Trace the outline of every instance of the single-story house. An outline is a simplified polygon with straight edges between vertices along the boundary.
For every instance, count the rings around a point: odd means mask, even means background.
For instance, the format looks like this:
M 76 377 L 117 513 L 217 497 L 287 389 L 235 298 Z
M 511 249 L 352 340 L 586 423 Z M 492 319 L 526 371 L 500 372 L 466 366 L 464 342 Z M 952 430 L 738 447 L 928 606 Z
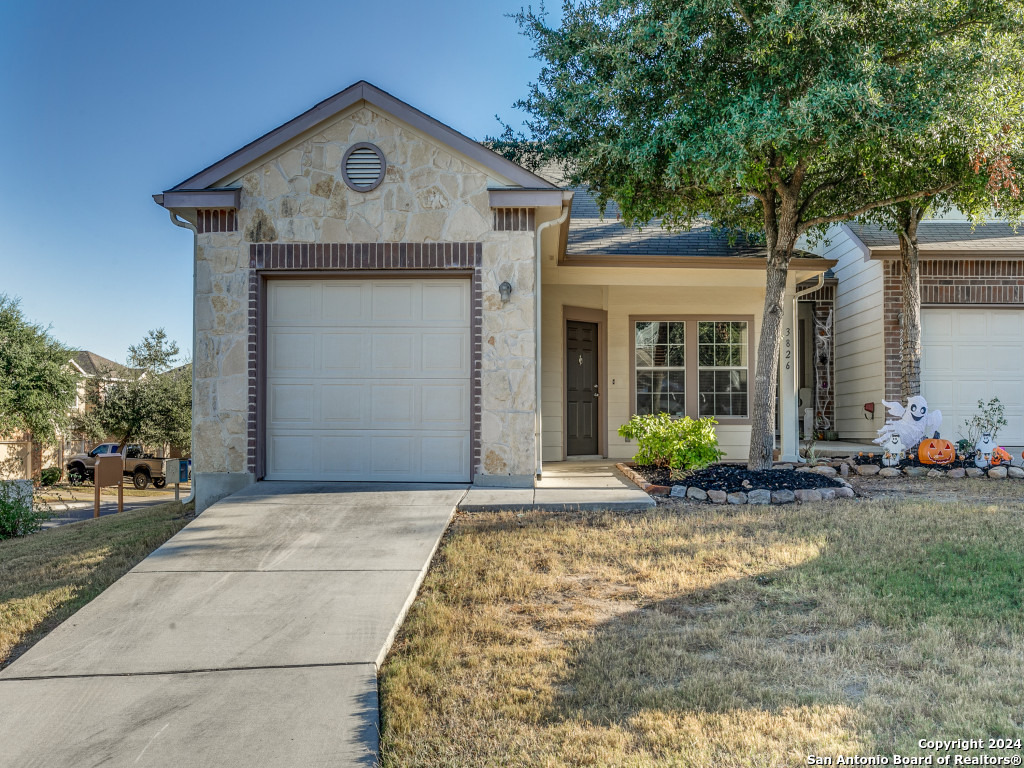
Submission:
M 574 456 L 631 457 L 633 450 L 616 431 L 632 414 L 654 411 L 717 417 L 719 441 L 731 459 L 746 457 L 750 433 L 750 395 L 764 296 L 764 252 L 759 246 L 729 240 L 705 227 L 682 233 L 628 229 L 608 210 L 603 220 L 587 191 L 567 189 L 526 170 L 368 83 L 360 81 L 154 198 L 177 225 L 195 232 L 194 471 L 198 509 L 255 480 L 455 481 L 489 485 L 531 485 L 546 463 Z M 813 357 L 813 344 L 797 337 L 810 320 L 827 313 L 836 282 L 822 277 L 837 261 L 807 252 L 794 257 L 786 299 L 779 429 L 782 456 L 796 457 L 798 436 L 799 356 Z
M 177 225 L 195 232 L 194 471 L 199 508 L 255 480 L 447 481 L 519 486 L 531 484 L 547 463 L 582 456 L 629 458 L 634 450 L 616 431 L 635 413 L 713 415 L 726 458 L 741 459 L 748 453 L 751 381 L 764 297 L 764 251 L 759 245 L 729 239 L 707 227 L 681 232 L 623 227 L 613 202 L 600 212 L 591 194 L 536 175 L 366 82 L 357 83 L 154 198 Z M 881 399 L 899 399 L 899 248 L 894 234 L 851 223 L 833 228 L 827 239 L 796 254 L 786 292 L 777 442 L 782 458 L 795 459 L 800 431 L 860 441 L 874 436 L 886 417 Z M 1024 445 L 1024 238 L 998 222 L 974 229 L 963 221 L 943 219 L 922 223 L 923 394 L 945 414 L 944 435 L 953 438 L 980 398 L 1000 397 L 1010 421 L 999 442 Z
M 919 227 L 922 316 L 922 394 L 933 408 L 942 410 L 942 435 L 954 441 L 961 436 L 963 421 L 976 413 L 978 400 L 1000 399 L 1008 425 L 999 432 L 998 442 L 1013 447 L 1017 458 L 1024 443 L 1024 231 L 1017 232 L 998 220 L 974 227 L 955 213 L 944 218 L 927 219 Z M 872 225 L 849 223 L 831 229 L 827 241 L 816 248 L 818 253 L 836 262 L 834 296 L 835 427 L 842 438 L 861 439 L 874 437 L 886 416 L 880 400 L 900 400 L 901 266 L 897 235 Z M 873 403 L 874 415 L 864 408 Z

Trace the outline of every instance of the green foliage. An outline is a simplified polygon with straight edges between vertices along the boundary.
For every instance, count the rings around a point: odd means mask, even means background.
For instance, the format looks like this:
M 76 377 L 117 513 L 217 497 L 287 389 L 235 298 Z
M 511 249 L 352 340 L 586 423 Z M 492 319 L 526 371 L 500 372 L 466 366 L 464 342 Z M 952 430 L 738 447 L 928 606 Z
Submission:
M 0 434 L 25 431 L 31 432 L 34 439 L 46 443 L 56 443 L 58 433 L 66 426 L 69 413 L 75 401 L 78 377 L 70 363 L 72 352 L 49 335 L 46 329 L 25 319 L 17 301 L 0 293 Z
M 18 481 L 8 481 L 0 480 L 0 540 L 8 539 L 27 535 L 40 529 L 44 520 L 49 516 L 45 507 L 33 508 L 31 484 Z
M 983 433 L 990 433 L 994 441 L 1000 429 L 1008 425 L 1005 416 L 1005 408 L 997 397 L 993 397 L 986 403 L 979 398 L 977 405 L 979 412 L 963 422 L 961 429 L 961 433 L 968 442 L 969 446 L 972 451 Z
M 629 422 L 619 427 L 618 435 L 637 441 L 637 452 L 633 459 L 638 464 L 690 470 L 703 468 L 719 460 L 723 454 L 719 449 L 714 427 L 716 420 L 710 417 L 694 420 L 689 417 L 674 418 L 664 413 L 658 414 L 634 415 Z
M 168 340 L 162 328 L 149 332 L 140 344 L 131 346 L 128 355 L 129 368 L 103 372 L 98 383 L 86 393 L 91 408 L 74 420 L 76 431 L 96 441 L 115 434 L 123 444 L 138 442 L 150 446 L 168 444 L 186 451 L 190 449 L 192 408 L 192 367 L 190 363 L 173 369 L 179 350 L 177 344 Z
M 53 486 L 60 480 L 62 473 L 61 467 L 49 467 L 41 470 L 40 477 L 40 481 L 43 486 Z

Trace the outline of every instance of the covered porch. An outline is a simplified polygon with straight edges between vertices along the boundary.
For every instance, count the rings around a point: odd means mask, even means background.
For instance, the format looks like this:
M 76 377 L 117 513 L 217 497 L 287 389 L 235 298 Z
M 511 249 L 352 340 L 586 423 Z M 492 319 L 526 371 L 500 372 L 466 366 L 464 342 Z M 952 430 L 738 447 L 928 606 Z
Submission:
M 571 257 L 544 260 L 541 290 L 542 318 L 541 420 L 543 468 L 574 458 L 629 460 L 636 447 L 617 432 L 634 414 L 666 412 L 676 416 L 714 416 L 719 444 L 728 462 L 746 460 L 749 449 L 753 382 L 765 291 L 764 260 L 754 258 Z M 813 327 L 799 322 L 801 290 L 814 287 L 832 262 L 816 258 L 793 258 L 786 291 L 780 376 L 777 445 L 781 460 L 798 462 L 802 415 L 799 408 L 801 357 L 800 334 L 814 334 Z

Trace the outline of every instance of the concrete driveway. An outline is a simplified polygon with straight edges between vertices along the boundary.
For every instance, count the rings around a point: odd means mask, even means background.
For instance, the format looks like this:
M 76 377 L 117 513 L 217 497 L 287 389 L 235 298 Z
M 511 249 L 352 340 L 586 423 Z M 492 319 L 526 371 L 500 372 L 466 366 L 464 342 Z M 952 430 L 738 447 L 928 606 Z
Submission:
M 0 767 L 61 766 L 255 767 L 375 765 L 378 742 L 377 672 L 426 571 L 436 547 L 466 487 L 459 485 L 302 484 L 277 482 L 257 484 L 213 506 L 0 674 Z

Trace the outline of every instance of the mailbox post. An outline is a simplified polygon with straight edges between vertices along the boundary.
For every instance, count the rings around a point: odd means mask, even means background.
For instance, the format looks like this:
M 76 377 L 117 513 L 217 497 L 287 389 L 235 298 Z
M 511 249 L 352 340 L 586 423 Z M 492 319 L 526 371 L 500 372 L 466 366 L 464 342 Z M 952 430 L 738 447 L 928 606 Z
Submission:
M 189 460 L 175 460 L 165 460 L 164 465 L 164 475 L 168 482 L 173 482 L 175 487 L 175 500 L 180 501 L 180 484 L 188 481 L 188 474 Z
M 105 456 L 98 456 L 94 468 L 94 518 L 98 518 L 100 514 L 100 491 L 101 487 L 118 486 L 118 513 L 123 512 L 123 494 L 124 462 L 122 454 L 110 454 Z

